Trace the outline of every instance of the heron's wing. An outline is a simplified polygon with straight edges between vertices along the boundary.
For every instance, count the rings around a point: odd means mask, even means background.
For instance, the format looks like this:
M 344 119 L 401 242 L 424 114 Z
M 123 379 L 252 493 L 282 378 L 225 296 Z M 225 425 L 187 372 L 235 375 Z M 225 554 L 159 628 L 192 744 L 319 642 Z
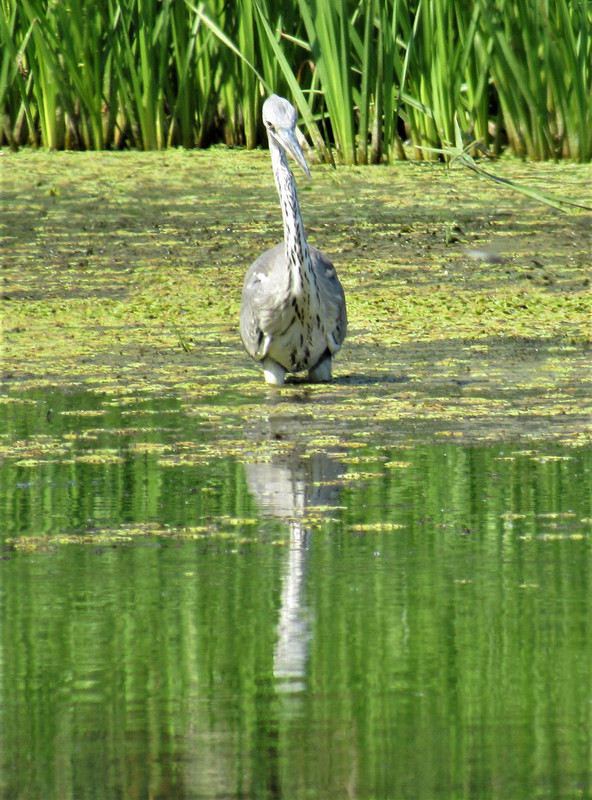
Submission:
M 248 353 L 257 361 L 265 358 L 272 340 L 285 334 L 294 322 L 294 313 L 289 294 L 289 285 L 286 277 L 288 270 L 284 244 L 282 243 L 262 254 L 252 265 L 246 274 L 243 291 L 240 320 L 241 339 Z M 344 292 L 330 259 L 316 248 L 310 247 L 310 253 L 320 295 L 320 305 L 324 312 L 323 324 L 328 348 L 332 355 L 338 352 L 345 337 L 347 329 L 347 316 Z
M 333 341 L 328 343 L 332 353 L 336 353 L 340 348 L 347 331 L 347 314 L 344 290 L 337 276 L 335 268 L 329 258 L 319 250 L 310 245 L 310 252 L 314 270 L 318 281 L 321 294 L 321 302 L 326 311 L 325 326 Z
M 265 357 L 268 344 L 268 337 L 274 334 L 278 326 L 281 330 L 282 323 L 277 312 L 285 300 L 281 277 L 285 270 L 285 245 L 281 243 L 263 253 L 251 266 L 246 274 L 243 288 L 240 321 L 241 338 L 248 353 L 254 358 L 259 360 Z

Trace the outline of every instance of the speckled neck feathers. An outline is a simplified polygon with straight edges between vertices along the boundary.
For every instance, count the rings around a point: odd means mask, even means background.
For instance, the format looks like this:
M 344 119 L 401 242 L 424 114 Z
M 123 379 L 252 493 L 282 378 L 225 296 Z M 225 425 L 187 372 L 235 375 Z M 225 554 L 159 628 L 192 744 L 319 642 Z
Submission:
M 284 149 L 277 144 L 272 136 L 268 136 L 275 181 L 280 200 L 284 227 L 284 239 L 286 250 L 286 257 L 289 265 L 288 286 L 289 291 L 295 295 L 304 294 L 309 296 L 314 277 L 310 254 L 305 234 L 293 175 L 289 167 Z

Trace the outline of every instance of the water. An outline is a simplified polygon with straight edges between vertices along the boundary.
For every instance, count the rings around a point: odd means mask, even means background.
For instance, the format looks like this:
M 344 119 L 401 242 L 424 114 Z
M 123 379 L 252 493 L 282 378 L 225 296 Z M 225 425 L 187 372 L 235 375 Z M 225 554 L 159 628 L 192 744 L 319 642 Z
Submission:
M 0 793 L 8 799 L 227 798 L 454 800 L 458 798 L 570 799 L 592 797 L 592 519 L 591 496 L 592 447 L 516 441 L 473 443 L 405 431 L 372 441 L 332 421 L 312 440 L 300 437 L 285 423 L 270 430 L 267 405 L 254 410 L 250 423 L 239 431 L 231 413 L 241 397 L 225 398 L 226 426 L 185 411 L 174 397 L 135 403 L 97 394 L 38 391 L 0 404 L 3 463 L 0 472 L 1 532 L 0 599 Z

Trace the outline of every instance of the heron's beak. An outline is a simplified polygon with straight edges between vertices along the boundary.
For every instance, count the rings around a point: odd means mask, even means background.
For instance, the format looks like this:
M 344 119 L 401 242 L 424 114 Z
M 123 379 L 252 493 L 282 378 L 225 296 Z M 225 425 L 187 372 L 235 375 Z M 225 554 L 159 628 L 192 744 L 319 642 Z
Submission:
M 302 169 L 308 178 L 310 179 L 311 175 L 304 155 L 296 137 L 294 130 L 290 129 L 285 129 L 277 130 L 276 128 L 275 135 L 277 140 L 286 151 L 289 152 Z

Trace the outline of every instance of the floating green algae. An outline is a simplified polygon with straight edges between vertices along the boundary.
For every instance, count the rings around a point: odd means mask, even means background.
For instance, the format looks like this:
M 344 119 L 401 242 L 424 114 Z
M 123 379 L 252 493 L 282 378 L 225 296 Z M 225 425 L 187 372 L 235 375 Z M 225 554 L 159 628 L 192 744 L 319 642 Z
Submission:
M 179 399 L 182 409 L 219 439 L 241 440 L 265 407 L 269 425 L 293 413 L 300 423 L 295 433 L 320 446 L 332 423 L 343 419 L 351 435 L 380 439 L 389 426 L 416 423 L 441 435 L 488 438 L 500 435 L 553 436 L 573 443 L 589 433 L 592 407 L 590 252 L 589 217 L 582 211 L 562 213 L 530 202 L 471 175 L 436 164 L 400 164 L 382 169 L 315 167 L 311 184 L 301 183 L 302 204 L 310 240 L 331 255 L 346 290 L 350 327 L 331 385 L 311 387 L 298 380 L 270 395 L 259 370 L 243 352 L 237 330 L 242 280 L 251 260 L 282 237 L 281 220 L 266 154 L 214 148 L 204 153 L 63 153 L 23 152 L 5 155 L 3 174 L 7 233 L 3 249 L 3 395 L 0 402 L 22 402 L 27 392 L 38 389 L 95 392 L 103 404 L 134 407 L 162 398 Z M 585 201 L 591 168 L 572 164 L 525 164 L 509 160 L 499 163 L 499 174 Z M 497 253 L 492 263 L 473 254 L 489 251 Z

